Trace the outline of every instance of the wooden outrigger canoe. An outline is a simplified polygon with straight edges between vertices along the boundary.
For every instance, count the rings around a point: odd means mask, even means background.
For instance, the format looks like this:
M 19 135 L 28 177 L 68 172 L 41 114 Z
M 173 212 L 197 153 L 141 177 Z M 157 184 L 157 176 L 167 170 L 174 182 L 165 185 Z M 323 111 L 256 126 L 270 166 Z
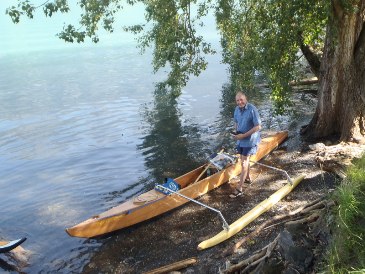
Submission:
M 76 237 L 87 238 L 94 237 L 115 231 L 141 222 L 157 216 L 176 208 L 188 202 L 188 200 L 176 194 L 166 195 L 153 189 L 106 211 L 90 218 L 72 227 L 65 229 L 70 236 Z M 208 163 L 199 167 L 196 169 L 174 179 L 181 187 L 178 193 L 193 199 L 205 194 L 213 189 L 218 187 L 225 183 L 230 179 L 241 173 L 241 165 L 239 160 L 236 163 L 209 176 L 205 174 L 200 178 L 201 174 L 205 170 L 206 172 Z M 288 135 L 288 131 L 283 131 L 270 134 L 261 140 L 258 151 L 255 155 L 251 157 L 251 161 L 258 161 L 268 154 L 286 139 Z M 197 177 L 199 179 L 196 183 Z

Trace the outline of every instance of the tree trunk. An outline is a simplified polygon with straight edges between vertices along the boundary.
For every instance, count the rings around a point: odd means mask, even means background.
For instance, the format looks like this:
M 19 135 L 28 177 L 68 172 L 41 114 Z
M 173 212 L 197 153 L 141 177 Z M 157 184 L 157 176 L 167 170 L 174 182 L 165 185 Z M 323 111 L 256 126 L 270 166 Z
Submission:
M 310 123 L 304 131 L 304 134 L 310 139 L 316 139 L 325 138 L 333 135 L 337 136 L 343 141 L 358 141 L 364 138 L 365 134 L 365 28 L 363 16 L 365 4 L 365 0 L 358 1 L 356 11 L 352 11 L 342 5 L 340 0 L 332 0 L 332 10 L 327 28 L 326 38 L 324 52 L 320 71 L 317 109 Z

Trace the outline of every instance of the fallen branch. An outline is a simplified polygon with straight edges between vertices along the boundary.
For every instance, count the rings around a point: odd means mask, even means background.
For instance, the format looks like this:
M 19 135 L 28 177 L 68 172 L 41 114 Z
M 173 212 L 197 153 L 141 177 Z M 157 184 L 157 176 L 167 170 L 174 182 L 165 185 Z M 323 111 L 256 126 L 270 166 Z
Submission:
M 246 267 L 241 273 L 245 272 L 249 269 L 258 264 L 263 260 L 270 256 L 278 241 L 278 239 L 280 235 L 278 235 L 272 242 L 260 250 L 250 257 L 242 261 L 237 264 L 231 266 L 225 270 L 220 272 L 220 273 L 224 274 L 233 273 L 236 271 L 240 270 L 244 267 Z
M 301 212 L 301 214 L 304 214 L 317 209 L 321 209 L 327 207 L 333 203 L 333 201 L 332 200 L 328 201 L 324 200 L 323 201 L 319 201 L 309 206 L 304 208 Z
M 161 267 L 144 273 L 145 274 L 153 274 L 166 273 L 172 271 L 178 270 L 184 268 L 185 268 L 190 265 L 194 264 L 198 261 L 197 260 L 194 256 L 193 258 L 191 258 L 180 261 L 164 266 Z
M 276 246 L 278 242 L 278 238 L 280 237 L 280 233 L 274 240 L 273 242 L 272 242 L 267 246 L 265 255 L 261 258 L 251 264 L 247 266 L 246 267 L 242 272 L 243 273 L 247 273 L 252 267 L 256 266 L 266 259 L 270 257 L 272 252 Z
M 285 227 L 301 224 L 310 223 L 316 221 L 320 215 L 318 212 L 317 212 L 310 214 L 310 215 L 300 219 L 293 221 L 289 221 L 285 223 Z
M 308 215 L 304 217 L 296 220 L 292 220 L 285 223 L 286 228 L 287 227 L 293 225 L 295 225 L 307 223 L 311 223 L 315 221 L 319 218 L 322 213 L 323 209 L 328 208 L 334 205 L 334 201 L 331 200 L 327 201 L 323 201 L 313 205 L 313 206 L 307 208 L 300 213 L 302 214 L 306 214 Z
M 287 222 L 288 222 L 287 218 L 284 218 L 284 221 L 283 221 L 276 223 L 273 224 L 265 227 L 264 226 L 263 230 L 268 230 L 276 226 L 278 226 L 286 223 Z M 287 217 L 291 220 L 289 221 L 294 221 L 302 218 L 298 216 L 297 217 L 295 216 L 289 216 Z
M 317 77 L 313 77 L 311 78 L 305 79 L 297 81 L 293 81 L 289 82 L 289 85 L 292 86 L 296 87 L 299 86 L 304 86 L 318 84 L 318 79 Z M 268 83 L 263 83 L 255 85 L 256 88 L 268 88 L 270 87 Z
M 312 77 L 312 78 L 300 80 L 301 81 L 291 81 L 289 84 L 292 86 L 310 85 L 311 85 L 319 83 L 318 82 L 318 78 L 316 77 Z

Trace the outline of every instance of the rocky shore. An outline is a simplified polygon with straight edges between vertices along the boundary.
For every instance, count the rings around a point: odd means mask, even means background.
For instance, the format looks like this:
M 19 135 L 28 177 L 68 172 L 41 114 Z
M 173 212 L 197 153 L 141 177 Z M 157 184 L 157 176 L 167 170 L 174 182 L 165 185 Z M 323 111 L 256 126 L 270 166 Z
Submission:
M 308 144 L 300 140 L 299 134 L 291 132 L 288 141 L 264 160 L 264 163 L 286 170 L 292 179 L 304 173 L 305 178 L 290 194 L 232 238 L 209 249 L 198 251 L 197 247 L 200 242 L 215 235 L 222 230 L 222 222 L 217 214 L 198 205 L 191 203 L 151 221 L 119 232 L 105 242 L 101 248 L 107 248 L 109 252 L 98 252 L 84 269 L 82 273 L 143 273 L 189 259 L 191 264 L 180 266 L 176 273 L 312 273 L 321 268 L 324 254 L 330 239 L 329 222 L 326 214 L 333 205 L 328 195 L 341 183 L 343 172 L 353 157 L 359 157 L 365 150 L 365 146 L 358 144 Z M 234 199 L 228 197 L 238 179 L 233 178 L 229 183 L 201 197 L 199 201 L 220 210 L 228 223 L 232 223 L 288 182 L 283 174 L 263 167 L 254 167 L 255 175 L 252 183 L 245 187 L 245 195 Z M 337 163 L 336 168 L 330 168 L 330 163 Z M 116 255 L 112 256 L 102 256 L 111 253 Z
M 202 251 L 197 250 L 198 243 L 213 236 L 222 230 L 222 221 L 216 213 L 193 203 L 189 203 L 182 207 L 150 221 L 118 232 L 104 239 L 100 250 L 107 249 L 107 252 L 96 252 L 84 268 L 82 273 L 147 273 L 152 270 L 176 264 L 174 273 L 317 273 L 323 266 L 325 252 L 331 238 L 329 212 L 334 205 L 329 195 L 344 178 L 346 167 L 351 164 L 352 159 L 361 156 L 365 151 L 365 145 L 354 143 L 323 143 L 309 144 L 302 141 L 298 133 L 291 132 L 288 139 L 284 144 L 262 161 L 262 163 L 286 170 L 291 178 L 295 178 L 302 174 L 307 177 L 287 196 L 233 237 L 218 245 Z M 288 182 L 284 174 L 259 166 L 253 166 L 253 183 L 245 185 L 244 196 L 233 199 L 228 197 L 239 178 L 234 178 L 227 184 L 201 197 L 199 201 L 220 210 L 229 224 L 235 221 Z M 6 261 L 16 265 L 17 258 L 8 253 Z

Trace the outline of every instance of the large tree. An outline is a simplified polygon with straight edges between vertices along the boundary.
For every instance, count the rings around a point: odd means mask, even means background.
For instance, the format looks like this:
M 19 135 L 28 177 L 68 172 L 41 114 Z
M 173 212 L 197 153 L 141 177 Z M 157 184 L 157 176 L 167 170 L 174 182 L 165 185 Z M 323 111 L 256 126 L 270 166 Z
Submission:
M 297 79 L 298 66 L 303 58 L 307 61 L 315 75 L 319 77 L 318 105 L 312 120 L 304 131 L 307 136 L 314 139 L 337 135 L 342 140 L 359 140 L 365 137 L 365 25 L 364 20 L 365 0 L 335 0 L 329 1 L 315 0 L 171 0 L 81 0 L 77 3 L 81 7 L 80 26 L 67 25 L 57 36 L 69 42 L 82 42 L 87 38 L 98 41 L 97 30 L 101 27 L 109 31 L 113 31 L 115 19 L 123 9 L 123 5 L 133 5 L 139 3 L 145 4 L 145 22 L 139 25 L 125 27 L 126 31 L 136 32 L 141 48 L 153 47 L 154 53 L 153 66 L 156 71 L 163 67 L 169 67 L 169 75 L 163 85 L 169 88 L 172 95 L 178 96 L 180 88 L 185 85 L 191 74 L 198 75 L 207 65 L 204 55 L 215 53 L 210 45 L 204 41 L 203 34 L 197 30 L 204 22 L 203 18 L 210 10 L 216 15 L 217 25 L 222 37 L 223 61 L 229 64 L 232 82 L 235 87 L 251 88 L 257 73 L 265 76 L 272 90 L 272 97 L 276 103 L 278 111 L 284 111 L 286 106 L 290 104 L 290 81 Z M 16 24 L 22 15 L 32 18 L 36 9 L 42 7 L 47 17 L 56 12 L 69 12 L 68 0 L 54 0 L 37 7 L 28 1 L 19 1 L 17 6 L 9 7 L 7 12 Z
M 364 138 L 365 132 L 365 25 L 364 20 L 365 4 L 365 0 L 355 1 L 347 1 L 333 0 L 331 3 L 329 19 L 327 27 L 324 49 L 320 70 L 320 79 L 318 105 L 314 116 L 310 124 L 306 130 L 308 135 L 315 137 L 327 136 L 331 134 L 339 134 L 341 140 L 352 140 L 356 141 Z

